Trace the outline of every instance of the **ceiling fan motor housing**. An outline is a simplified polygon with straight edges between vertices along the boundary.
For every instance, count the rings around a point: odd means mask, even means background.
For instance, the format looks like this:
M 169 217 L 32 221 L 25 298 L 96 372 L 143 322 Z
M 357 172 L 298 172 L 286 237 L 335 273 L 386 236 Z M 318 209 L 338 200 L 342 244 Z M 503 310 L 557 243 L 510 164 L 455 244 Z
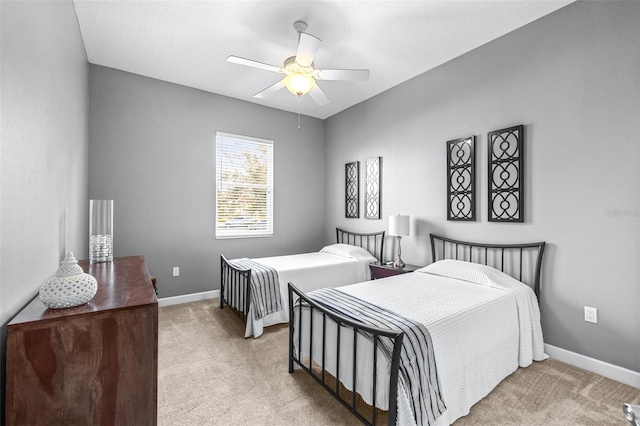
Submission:
M 302 73 L 308 75 L 313 76 L 315 69 L 315 64 L 313 61 L 309 67 L 305 67 L 296 62 L 296 58 L 297 57 L 293 56 L 286 59 L 283 67 L 286 75 L 297 73 Z

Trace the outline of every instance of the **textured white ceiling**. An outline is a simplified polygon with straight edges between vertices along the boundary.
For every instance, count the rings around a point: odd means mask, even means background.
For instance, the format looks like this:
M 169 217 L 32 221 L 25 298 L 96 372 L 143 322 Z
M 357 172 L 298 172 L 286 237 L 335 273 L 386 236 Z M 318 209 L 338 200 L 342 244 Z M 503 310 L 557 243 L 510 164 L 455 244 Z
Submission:
M 292 25 L 297 19 L 308 23 L 307 32 L 323 40 L 314 60 L 318 68 L 370 68 L 371 76 L 367 82 L 320 81 L 319 85 L 332 101 L 328 105 L 318 107 L 308 95 L 301 98 L 300 109 L 303 114 L 324 119 L 569 4 L 574 0 L 531 0 L 359 1 L 216 1 L 74 0 L 75 7 L 89 62 L 293 112 L 298 112 L 298 98 L 284 89 L 266 99 L 254 99 L 253 95 L 282 78 L 279 74 L 225 62 L 230 54 L 278 66 L 296 53 L 297 35 Z

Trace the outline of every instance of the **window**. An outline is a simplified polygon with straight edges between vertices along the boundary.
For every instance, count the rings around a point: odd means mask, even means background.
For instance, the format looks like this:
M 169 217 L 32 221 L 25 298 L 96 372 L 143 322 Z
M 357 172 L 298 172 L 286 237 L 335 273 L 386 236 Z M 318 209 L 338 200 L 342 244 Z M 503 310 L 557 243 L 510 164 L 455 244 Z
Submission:
M 266 236 L 273 236 L 273 141 L 216 132 L 216 238 L 236 238 Z

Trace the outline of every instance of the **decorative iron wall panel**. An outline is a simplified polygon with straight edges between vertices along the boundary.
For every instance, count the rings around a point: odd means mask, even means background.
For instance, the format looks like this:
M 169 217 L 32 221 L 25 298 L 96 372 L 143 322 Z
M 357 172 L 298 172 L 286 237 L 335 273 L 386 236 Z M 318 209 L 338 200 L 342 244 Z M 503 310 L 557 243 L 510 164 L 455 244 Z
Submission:
M 475 135 L 471 137 L 449 141 L 447 143 L 447 201 L 448 205 L 447 210 L 447 220 L 454 221 L 475 221 L 476 217 L 476 210 L 475 206 L 476 202 L 475 179 Z
M 348 163 L 345 164 L 345 218 L 359 218 L 359 199 L 360 195 L 359 184 L 359 161 Z
M 514 127 L 488 132 L 488 178 L 488 220 L 494 222 L 524 222 L 524 128 L 522 124 Z
M 374 157 L 366 160 L 365 166 L 366 168 L 365 183 L 366 187 L 365 202 L 365 219 L 381 219 L 381 210 L 380 206 L 381 200 L 381 169 L 382 157 Z

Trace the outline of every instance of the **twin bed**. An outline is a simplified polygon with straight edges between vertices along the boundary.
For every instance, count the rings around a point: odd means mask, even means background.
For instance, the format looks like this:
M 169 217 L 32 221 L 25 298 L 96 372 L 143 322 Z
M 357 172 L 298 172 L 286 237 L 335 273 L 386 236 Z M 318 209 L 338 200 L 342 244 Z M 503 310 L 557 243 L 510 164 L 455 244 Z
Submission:
M 288 288 L 284 311 L 289 319 L 289 372 L 300 366 L 365 424 L 377 424 L 379 410 L 386 411 L 389 425 L 448 425 L 469 412 L 470 408 L 517 368 L 545 359 L 538 303 L 541 267 L 545 243 L 495 245 L 465 242 L 431 235 L 432 264 L 415 272 L 336 288 L 335 281 L 323 277 L 308 288 L 300 289 L 295 279 L 287 280 Z M 368 405 L 364 411 L 356 401 L 361 398 Z M 252 316 L 244 314 L 249 325 Z M 233 287 L 226 280 L 227 290 Z
M 336 228 L 336 243 L 325 247 L 318 252 L 253 259 L 238 259 L 228 260 L 221 254 L 221 283 L 219 307 L 229 306 L 245 323 L 245 338 L 252 336 L 259 337 L 263 332 L 264 327 L 280 323 L 286 323 L 289 319 L 287 283 L 294 282 L 302 292 L 309 292 L 329 285 L 336 287 L 370 280 L 369 263 L 380 262 L 383 254 L 385 231 L 370 233 L 358 233 Z M 273 278 L 273 283 L 264 283 Z M 262 311 L 258 305 L 263 305 Z
M 537 298 L 540 288 L 540 273 L 545 243 L 499 245 L 468 243 L 431 235 L 433 264 L 415 272 L 340 288 L 304 293 L 289 284 L 290 322 L 289 372 L 299 365 L 365 424 L 376 424 L 376 408 L 388 411 L 388 425 L 448 425 L 468 413 L 471 407 L 520 366 L 545 359 Z M 357 394 L 369 405 L 368 412 L 356 411 Z M 339 378 L 339 382 L 327 379 L 329 375 Z M 350 392 L 341 392 L 339 383 Z

